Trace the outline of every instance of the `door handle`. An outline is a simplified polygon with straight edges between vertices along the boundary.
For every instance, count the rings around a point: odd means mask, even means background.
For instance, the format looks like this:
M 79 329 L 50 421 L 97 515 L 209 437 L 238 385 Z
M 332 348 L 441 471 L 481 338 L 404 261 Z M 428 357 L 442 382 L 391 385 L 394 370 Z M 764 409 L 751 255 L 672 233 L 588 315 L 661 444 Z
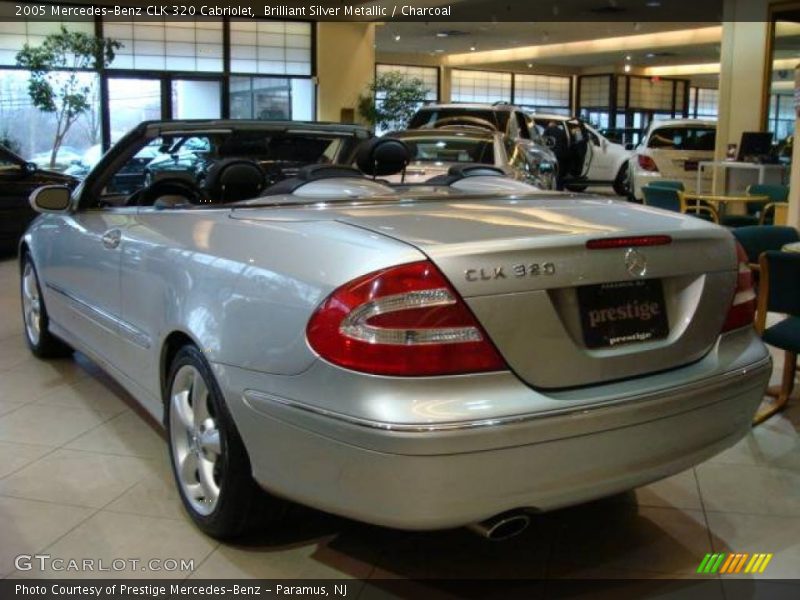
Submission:
M 118 247 L 121 241 L 122 235 L 121 231 L 118 229 L 113 229 L 104 233 L 102 237 L 102 242 L 105 248 L 114 249 Z

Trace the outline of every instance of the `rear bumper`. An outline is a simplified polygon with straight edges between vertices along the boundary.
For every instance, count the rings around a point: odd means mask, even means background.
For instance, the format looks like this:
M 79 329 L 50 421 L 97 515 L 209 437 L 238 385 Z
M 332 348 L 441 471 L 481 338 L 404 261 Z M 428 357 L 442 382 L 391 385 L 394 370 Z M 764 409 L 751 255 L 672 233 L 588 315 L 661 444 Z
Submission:
M 613 399 L 593 408 L 570 409 L 572 402 L 566 402 L 564 410 L 449 423 L 387 423 L 334 413 L 251 389 L 231 390 L 231 383 L 238 377 L 227 367 L 215 366 L 251 458 L 255 477 L 266 489 L 317 508 L 372 523 L 407 529 L 435 529 L 464 525 L 516 507 L 549 510 L 606 496 L 665 477 L 698 463 L 736 442 L 746 433 L 770 375 L 771 363 L 761 343 L 748 332 L 747 362 L 698 381 Z M 674 381 L 681 380 L 681 369 L 672 372 Z

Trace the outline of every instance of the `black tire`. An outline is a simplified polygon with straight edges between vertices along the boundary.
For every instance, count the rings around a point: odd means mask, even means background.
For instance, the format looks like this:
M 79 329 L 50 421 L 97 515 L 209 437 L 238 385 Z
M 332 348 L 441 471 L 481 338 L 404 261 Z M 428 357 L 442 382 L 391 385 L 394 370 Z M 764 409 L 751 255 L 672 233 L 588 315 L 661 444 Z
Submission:
M 249 457 L 212 372 L 201 352 L 194 345 L 186 345 L 178 351 L 170 367 L 165 394 L 165 425 L 167 430 L 173 474 L 183 504 L 190 517 L 203 532 L 217 539 L 229 539 L 239 537 L 245 532 L 273 525 L 282 518 L 286 510 L 286 502 L 264 492 L 253 479 Z M 202 378 L 207 390 L 206 402 L 209 417 L 213 420 L 218 436 L 219 452 L 214 463 L 214 481 L 218 483 L 218 494 L 210 511 L 198 510 L 199 500 L 190 498 L 181 478 L 177 447 L 181 442 L 182 428 L 179 417 L 172 418 L 174 407 L 173 393 L 176 389 L 176 377 L 181 373 L 191 372 L 193 368 Z M 205 452 L 198 441 L 202 436 L 197 434 L 194 439 L 198 454 Z M 201 466 L 195 472 L 198 479 L 202 479 L 199 475 Z
M 620 169 L 613 183 L 613 188 L 616 194 L 620 196 L 627 197 L 629 196 L 629 173 L 627 164 L 623 164 Z
M 29 254 L 25 252 L 22 257 L 20 264 L 20 291 L 23 325 L 26 341 L 29 348 L 34 355 L 41 359 L 67 357 L 73 353 L 73 349 L 64 342 L 50 333 L 49 328 L 49 319 L 35 266 Z
M 568 184 L 565 186 L 567 190 L 572 192 L 581 193 L 585 192 L 588 187 L 588 185 L 580 184 Z

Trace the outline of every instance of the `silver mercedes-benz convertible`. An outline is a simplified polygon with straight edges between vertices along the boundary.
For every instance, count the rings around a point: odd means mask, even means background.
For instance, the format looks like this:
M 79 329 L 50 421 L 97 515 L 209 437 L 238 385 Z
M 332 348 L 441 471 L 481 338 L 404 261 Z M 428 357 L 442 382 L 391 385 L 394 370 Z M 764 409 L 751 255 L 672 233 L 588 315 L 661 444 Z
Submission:
M 692 217 L 605 198 L 540 191 L 484 165 L 460 165 L 430 183 L 389 185 L 379 179 L 402 171 L 410 156 L 402 141 L 380 138 L 365 141 L 357 130 L 333 125 L 224 121 L 143 123 L 109 151 L 74 192 L 53 185 L 35 191 L 30 201 L 41 214 L 20 242 L 21 284 L 25 329 L 31 350 L 41 358 L 79 350 L 103 366 L 166 428 L 175 479 L 186 509 L 198 526 L 215 537 L 235 536 L 255 521 L 279 521 L 287 499 L 366 522 L 406 529 L 438 529 L 474 524 L 491 537 L 508 536 L 524 524 L 526 512 L 549 510 L 620 492 L 680 472 L 731 445 L 745 435 L 770 375 L 771 358 L 752 328 L 754 295 L 745 257 L 727 230 Z M 134 191 L 113 181 L 144 147 L 162 151 L 158 169 Z M 206 154 L 198 167 L 168 169 L 169 151 L 189 138 L 199 138 Z

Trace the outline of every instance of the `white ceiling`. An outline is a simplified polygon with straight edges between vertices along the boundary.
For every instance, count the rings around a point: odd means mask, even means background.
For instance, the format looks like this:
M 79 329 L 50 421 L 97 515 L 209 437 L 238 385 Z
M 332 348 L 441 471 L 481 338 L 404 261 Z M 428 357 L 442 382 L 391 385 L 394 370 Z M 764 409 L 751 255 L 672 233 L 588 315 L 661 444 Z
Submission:
M 383 56 L 394 53 L 430 58 L 469 52 L 474 47 L 477 52 L 525 46 L 556 44 L 622 36 L 629 36 L 719 25 L 719 22 L 688 23 L 684 22 L 502 22 L 401 23 L 392 22 L 378 27 L 376 37 L 377 51 Z M 598 53 L 589 53 L 581 55 L 548 57 L 536 61 L 535 67 L 559 66 L 577 70 L 625 64 L 627 54 L 631 56 L 631 63 L 634 67 L 711 62 L 719 60 L 719 44 L 667 47 L 654 50 L 655 56 L 649 51 Z M 491 63 L 494 69 L 527 70 L 527 62 L 507 63 Z M 441 32 L 448 33 L 446 37 L 436 36 Z

